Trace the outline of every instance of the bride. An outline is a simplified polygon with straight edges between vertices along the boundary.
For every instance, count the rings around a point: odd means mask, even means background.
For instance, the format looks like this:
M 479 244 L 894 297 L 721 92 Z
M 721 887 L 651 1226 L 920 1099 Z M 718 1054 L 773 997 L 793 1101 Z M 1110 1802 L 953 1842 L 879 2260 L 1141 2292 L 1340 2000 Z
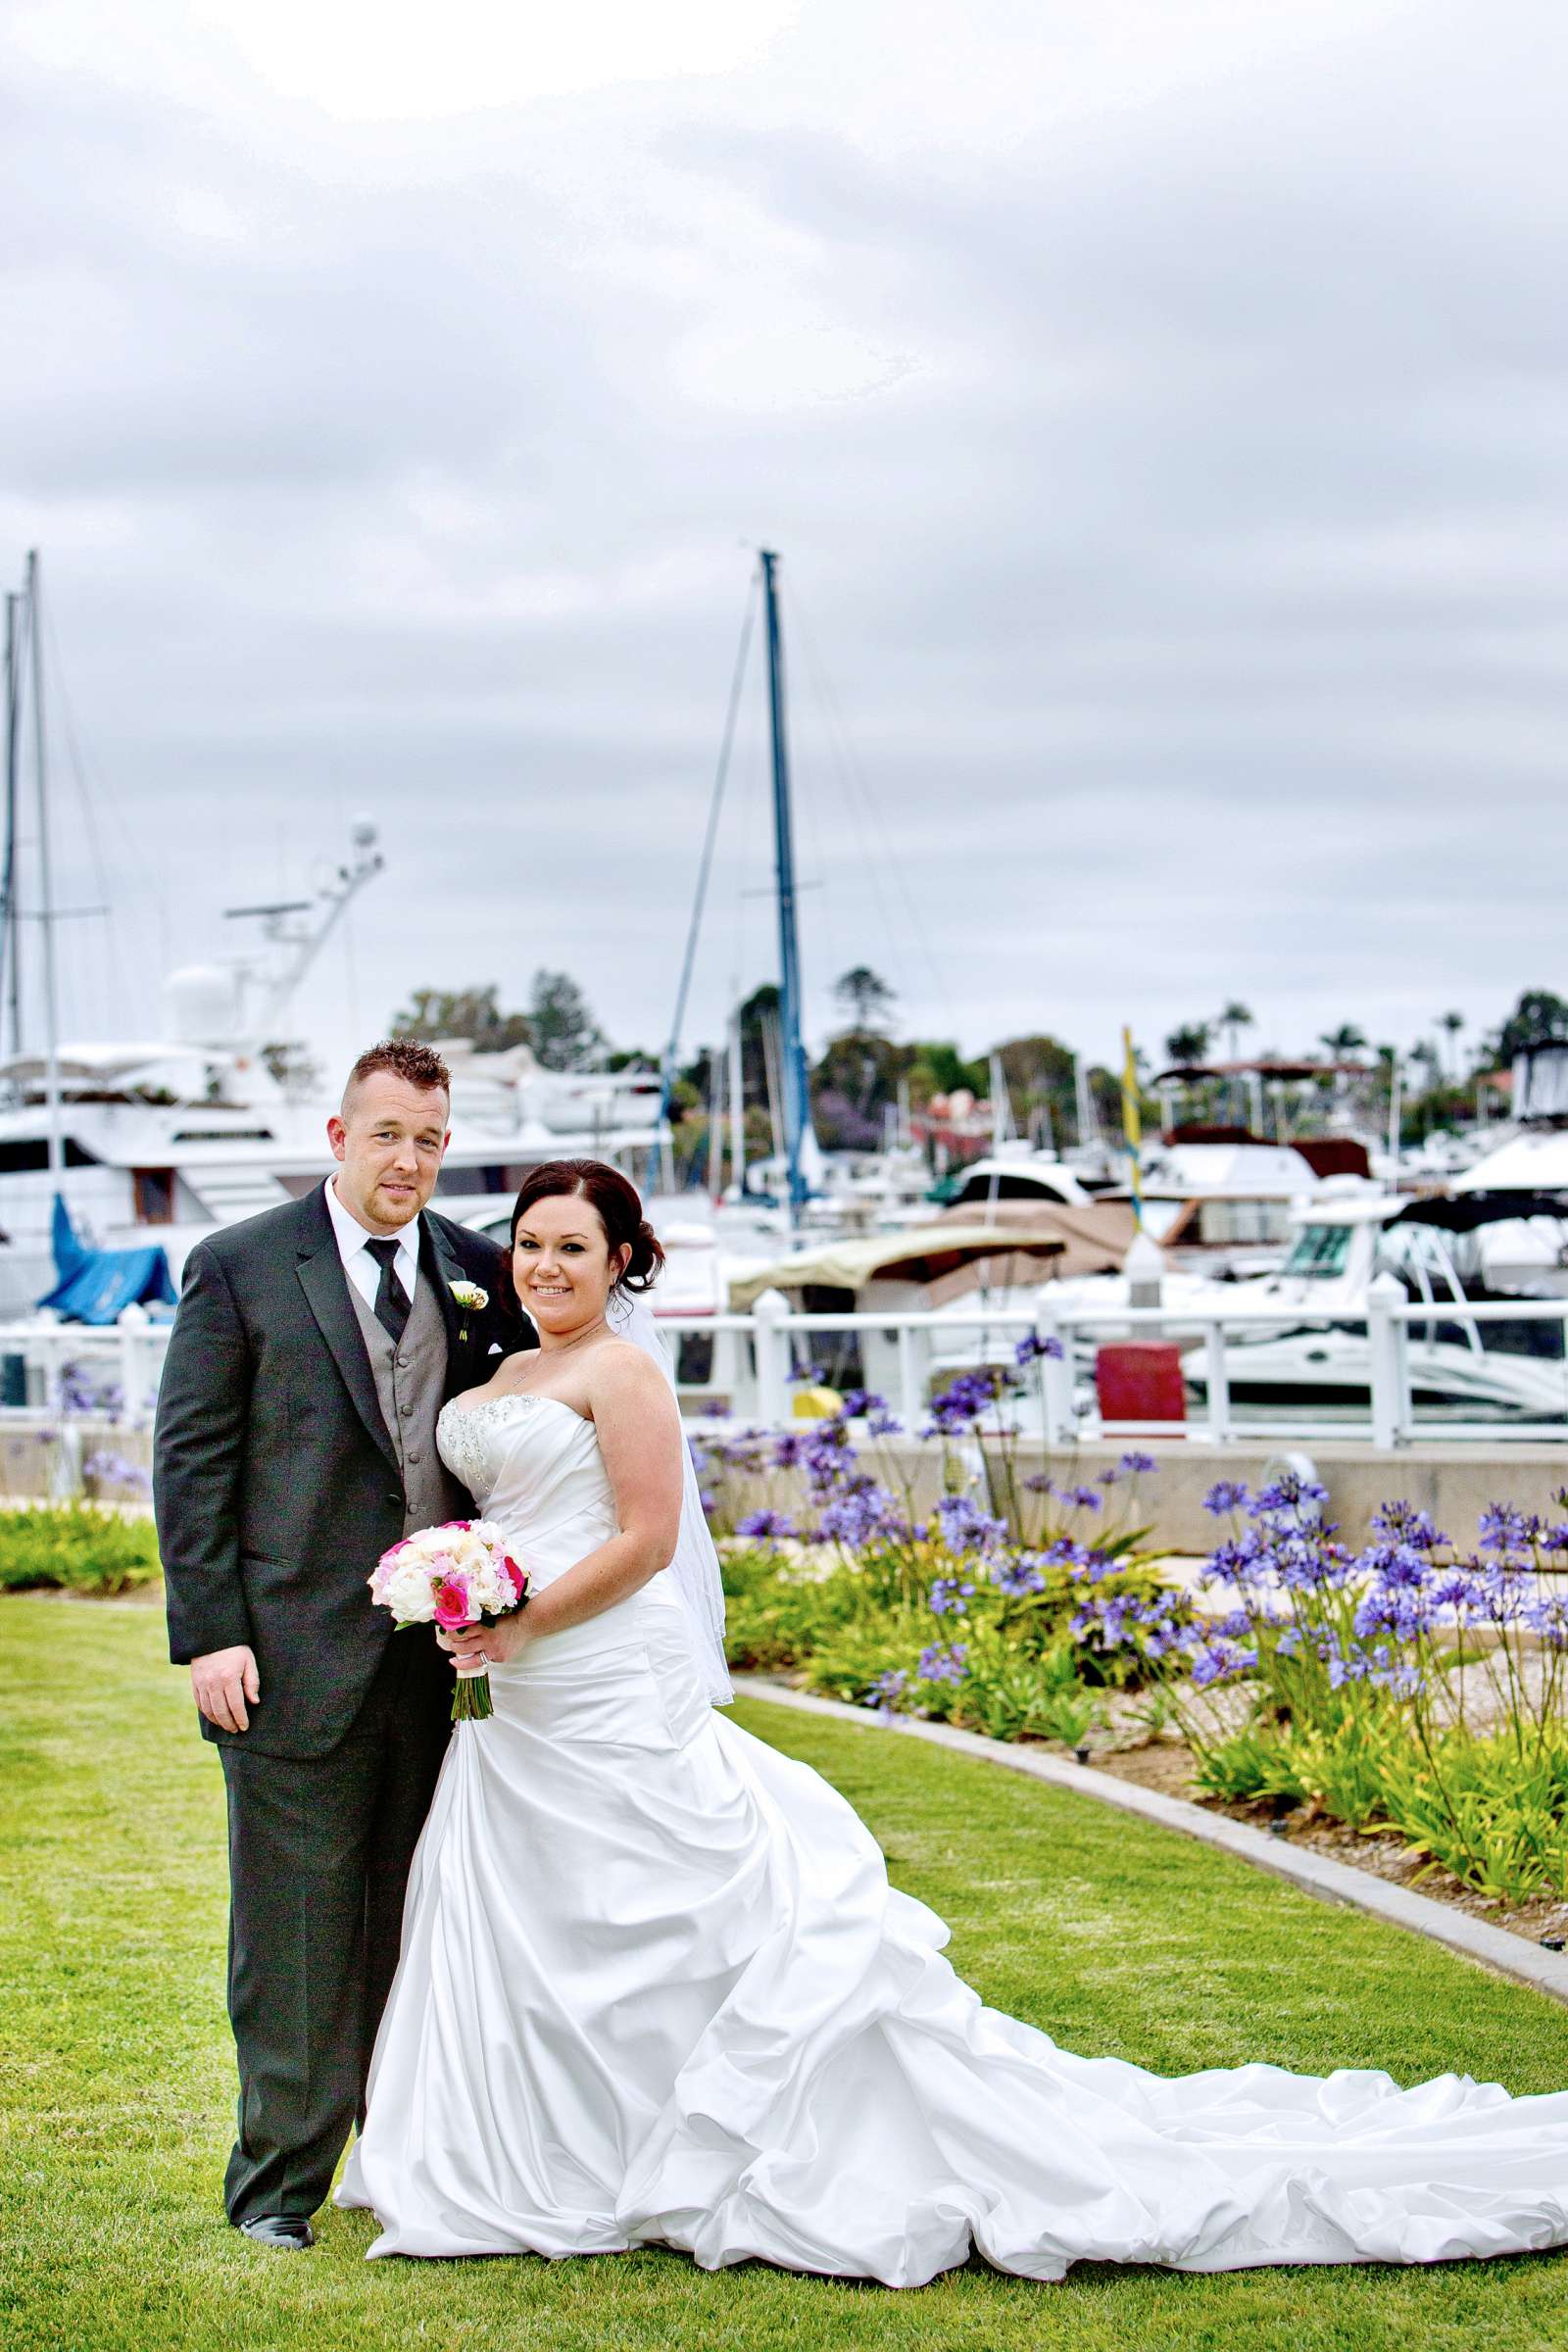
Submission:
M 488 1659 L 495 1715 L 456 1731 L 413 1871 L 399 1972 L 376 2042 L 366 2126 L 350 2156 L 337 2202 L 373 2208 L 382 2228 L 371 2255 L 568 2255 L 662 2243 L 710 2268 L 746 2260 L 916 2287 L 977 2251 L 1001 2270 L 1050 2281 L 1084 2259 L 1214 2271 L 1276 2263 L 1416 2262 L 1509 2253 L 1568 2243 L 1568 2092 L 1526 2099 L 1451 2075 L 1406 2091 L 1374 2070 L 1304 2079 L 1262 2064 L 1166 2081 L 1114 2058 L 1083 2060 L 980 2001 L 941 1956 L 948 1931 L 927 1907 L 889 1886 L 881 1853 L 853 1810 L 823 1780 L 728 1722 L 717 1575 L 646 1291 L 662 1259 L 631 1185 L 609 1166 L 577 1159 L 534 1170 L 514 1212 L 513 1276 L 541 1341 L 442 1411 L 440 1450 L 531 1571 L 532 1599 L 514 1618 L 445 1642 L 461 1660 Z

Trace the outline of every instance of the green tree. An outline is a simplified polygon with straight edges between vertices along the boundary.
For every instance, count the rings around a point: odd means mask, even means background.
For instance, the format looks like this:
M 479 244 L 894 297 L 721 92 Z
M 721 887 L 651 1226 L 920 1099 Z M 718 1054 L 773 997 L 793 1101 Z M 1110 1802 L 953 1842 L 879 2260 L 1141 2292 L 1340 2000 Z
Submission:
M 1536 1045 L 1568 1039 L 1568 1001 L 1546 990 L 1523 991 L 1513 1010 L 1489 1043 L 1488 1054 L 1494 1066 L 1507 1068 L 1519 1052 Z
M 854 1030 L 859 1033 L 878 1031 L 888 1024 L 897 994 L 873 969 L 860 963 L 845 972 L 833 986 L 832 995 L 849 1012 Z
M 1004 1041 L 994 1050 L 1001 1061 L 1012 1107 L 1021 1129 L 1027 1131 L 1042 1108 L 1049 1113 L 1052 1133 L 1058 1139 L 1074 1129 L 1077 1115 L 1074 1056 L 1070 1048 L 1050 1034 L 1040 1033 Z
M 938 1094 L 949 1094 L 965 1088 L 978 1098 L 988 1093 L 989 1071 L 985 1060 L 966 1061 L 952 1041 L 920 1041 L 910 1045 L 909 1081 L 912 1101 L 918 1107 Z
M 811 1073 L 811 1092 L 820 1139 L 825 1145 L 866 1149 L 880 1138 L 884 1108 L 897 1100 L 899 1080 L 908 1071 L 912 1052 L 871 1031 L 851 1031 L 829 1041 Z
M 422 989 L 414 991 L 411 1004 L 393 1015 L 391 1034 L 430 1044 L 443 1039 L 467 1039 L 482 1051 L 500 1051 L 515 1045 L 532 1043 L 529 1019 L 520 1012 L 503 1013 L 499 1008 L 496 985 L 453 991 Z
M 1367 1050 L 1367 1040 L 1360 1029 L 1349 1023 L 1343 1023 L 1335 1031 L 1321 1034 L 1319 1041 L 1336 1060 L 1348 1059 Z
M 547 1070 L 564 1071 L 584 1068 L 606 1042 L 579 988 L 566 973 L 540 968 L 533 977 L 528 1017 L 529 1038 L 540 1065 Z
M 1209 1023 L 1192 1022 L 1177 1027 L 1164 1039 L 1164 1051 L 1171 1061 L 1184 1067 L 1203 1063 L 1210 1052 L 1212 1027 Z
M 1043 1100 L 1064 1091 L 1070 1098 L 1074 1084 L 1075 1058 L 1071 1050 L 1051 1034 L 1042 1033 L 1005 1041 L 995 1049 L 1010 1091 L 1026 1099 Z
M 321 1076 L 321 1066 L 303 1040 L 278 1040 L 264 1044 L 261 1049 L 261 1059 L 274 1080 L 291 1100 L 305 1100 L 318 1089 Z

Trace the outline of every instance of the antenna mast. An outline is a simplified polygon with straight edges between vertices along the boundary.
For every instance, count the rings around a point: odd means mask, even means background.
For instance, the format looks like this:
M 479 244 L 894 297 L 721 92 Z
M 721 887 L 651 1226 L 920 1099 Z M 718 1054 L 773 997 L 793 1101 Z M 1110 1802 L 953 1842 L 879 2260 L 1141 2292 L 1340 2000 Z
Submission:
M 33 549 L 27 557 L 26 592 L 31 657 L 37 829 L 45 1026 L 49 1169 L 57 1175 L 64 1167 L 58 1041 L 58 1001 L 54 930 L 56 919 L 53 906 L 48 817 L 46 748 L 43 690 L 43 660 L 38 553 Z
M 23 643 L 23 599 L 17 591 L 6 594 L 6 655 L 5 834 L 3 874 L 0 878 L 0 987 L 5 989 L 9 1005 L 12 1054 L 21 1054 L 19 911 L 16 893 Z

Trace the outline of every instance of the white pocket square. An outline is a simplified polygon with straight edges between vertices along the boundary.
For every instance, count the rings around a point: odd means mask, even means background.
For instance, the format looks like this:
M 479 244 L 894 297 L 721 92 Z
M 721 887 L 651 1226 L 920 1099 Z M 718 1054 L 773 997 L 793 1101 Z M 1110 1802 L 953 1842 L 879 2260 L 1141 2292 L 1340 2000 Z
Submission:
M 503 1349 L 501 1344 L 497 1343 L 492 1343 L 487 1352 L 491 1355 L 502 1353 Z

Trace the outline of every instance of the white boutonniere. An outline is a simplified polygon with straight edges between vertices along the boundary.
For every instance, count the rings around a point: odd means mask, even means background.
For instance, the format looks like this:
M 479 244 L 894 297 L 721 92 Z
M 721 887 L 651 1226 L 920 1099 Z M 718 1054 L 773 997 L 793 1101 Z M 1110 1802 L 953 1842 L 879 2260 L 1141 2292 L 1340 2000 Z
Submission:
M 482 1312 L 489 1304 L 489 1293 L 479 1285 L 466 1280 L 452 1282 L 449 1287 L 455 1302 L 465 1316 Z M 464 1342 L 467 1337 L 466 1322 L 460 1326 L 459 1339 Z

